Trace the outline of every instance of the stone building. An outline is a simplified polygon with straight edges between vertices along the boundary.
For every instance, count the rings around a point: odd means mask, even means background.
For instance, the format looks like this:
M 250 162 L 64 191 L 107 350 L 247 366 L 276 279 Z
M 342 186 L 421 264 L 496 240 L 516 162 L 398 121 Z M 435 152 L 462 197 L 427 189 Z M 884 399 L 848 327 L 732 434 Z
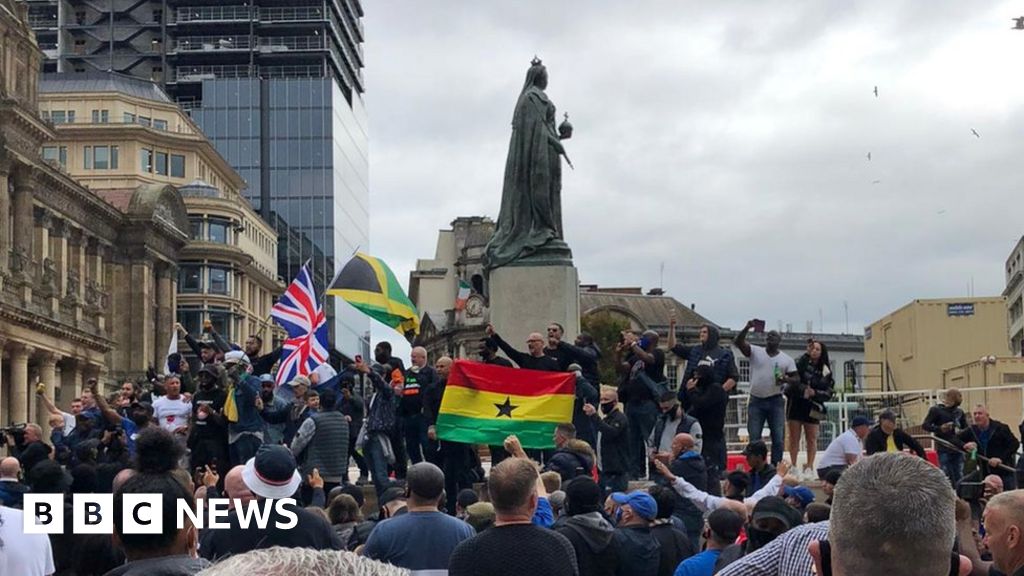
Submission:
M 188 220 L 184 203 L 174 187 L 154 183 L 138 186 L 119 203 L 112 203 L 104 195 L 83 186 L 41 156 L 42 149 L 57 137 L 54 127 L 38 114 L 38 72 L 41 55 L 28 26 L 26 4 L 0 0 L 0 239 L 0 349 L 0 423 L 40 420 L 33 391 L 37 380 L 63 405 L 79 394 L 84 379 L 126 373 L 140 374 L 166 351 L 170 333 L 156 327 L 173 322 L 175 262 L 187 240 Z
M 241 341 L 264 325 L 275 297 L 286 288 L 277 275 L 278 237 L 273 227 L 259 217 L 241 193 L 246 184 L 189 117 L 154 83 L 129 76 L 113 73 L 44 74 L 39 85 L 40 113 L 53 122 L 58 139 L 42 148 L 44 156 L 81 183 L 118 204 L 123 204 L 139 186 L 172 185 L 182 194 L 188 216 L 189 242 L 181 252 L 175 279 L 178 298 L 174 315 L 192 334 L 198 334 L 204 320 L 210 320 L 216 330 L 230 341 Z M 270 323 L 262 335 L 269 345 L 276 326 Z M 171 333 L 172 320 L 166 325 L 164 343 Z

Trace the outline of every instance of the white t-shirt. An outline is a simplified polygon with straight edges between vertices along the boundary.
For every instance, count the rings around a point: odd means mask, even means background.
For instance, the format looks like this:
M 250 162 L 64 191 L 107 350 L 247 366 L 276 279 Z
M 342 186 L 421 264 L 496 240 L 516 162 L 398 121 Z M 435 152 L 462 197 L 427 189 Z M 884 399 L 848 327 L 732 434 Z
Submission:
M 185 401 L 180 395 L 178 399 L 172 400 L 165 395 L 154 400 L 153 405 L 154 415 L 158 420 L 161 427 L 167 431 L 174 432 L 177 428 L 188 425 L 192 410 L 192 404 Z
M 69 413 L 65 412 L 60 412 L 64 422 L 63 433 L 65 437 L 69 435 L 76 427 L 76 420 L 75 416 Z
M 749 358 L 750 372 L 750 395 L 759 398 L 768 398 L 782 394 L 783 387 L 777 384 L 775 376 L 776 369 L 782 374 L 789 374 L 797 371 L 796 365 L 793 359 L 785 353 L 780 351 L 774 356 L 769 356 L 765 348 L 750 344 L 751 353 Z
M 846 455 L 851 455 L 860 456 L 862 452 L 862 446 L 859 438 L 853 429 L 849 429 L 833 440 L 819 459 L 816 468 L 821 469 L 833 466 L 843 466 L 848 465 Z
M 45 534 L 25 534 L 23 528 L 24 516 L 22 511 L 6 507 L 0 507 L 0 517 L 3 521 L 0 527 L 0 540 L 4 544 L 0 548 L 0 575 L 35 576 L 47 576 L 54 573 L 55 569 L 49 536 Z

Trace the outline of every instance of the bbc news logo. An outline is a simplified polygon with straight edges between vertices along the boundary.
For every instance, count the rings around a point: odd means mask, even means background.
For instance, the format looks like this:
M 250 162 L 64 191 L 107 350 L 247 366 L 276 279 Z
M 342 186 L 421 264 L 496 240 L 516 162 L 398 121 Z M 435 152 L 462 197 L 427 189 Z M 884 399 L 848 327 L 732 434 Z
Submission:
M 207 528 L 229 528 L 228 518 L 232 514 L 236 515 L 239 527 L 266 530 L 273 512 L 282 518 L 274 523 L 274 529 L 293 529 L 298 523 L 297 515 L 287 507 L 297 505 L 294 499 L 240 501 L 239 499 L 215 498 L 206 501 L 207 509 L 203 510 L 203 500 L 199 500 L 194 510 L 185 499 L 176 501 L 176 525 L 179 530 L 185 527 L 186 517 L 197 529 L 203 529 L 205 519 Z M 112 534 L 114 530 L 114 503 L 112 494 L 74 494 L 72 505 L 72 533 L 77 534 Z M 122 534 L 161 534 L 163 530 L 163 496 L 159 494 L 124 494 L 122 498 Z M 64 496 L 60 494 L 24 494 L 23 532 L 27 534 L 63 534 L 65 525 Z

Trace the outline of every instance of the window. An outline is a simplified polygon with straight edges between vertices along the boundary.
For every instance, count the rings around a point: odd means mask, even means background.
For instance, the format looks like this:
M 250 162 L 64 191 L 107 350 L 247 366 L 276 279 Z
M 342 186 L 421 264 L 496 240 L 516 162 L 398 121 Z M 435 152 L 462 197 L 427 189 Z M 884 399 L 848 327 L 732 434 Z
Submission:
M 84 156 L 83 165 L 84 169 L 89 170 L 93 169 L 93 147 L 89 146 L 84 146 Z
M 228 269 L 221 267 L 216 267 L 212 266 L 208 268 L 209 282 L 208 293 L 213 294 L 229 295 L 229 278 Z
M 92 110 L 92 123 L 109 123 L 109 110 Z
M 118 168 L 118 146 L 84 146 L 84 169 L 90 169 L 105 170 Z
M 161 175 L 168 175 L 168 157 L 167 153 L 161 152 L 157 152 L 155 155 L 155 168 L 154 173 Z
M 201 268 L 199 265 L 191 264 L 182 264 L 179 269 L 178 290 L 183 293 L 198 293 L 202 291 Z
M 50 113 L 50 119 L 53 124 L 62 124 L 67 122 L 66 112 L 62 110 L 55 110 Z
M 46 110 L 41 110 L 40 113 L 41 118 L 45 121 L 49 121 L 51 120 L 50 116 L 50 112 Z
M 136 115 L 132 113 L 126 112 L 125 111 L 123 119 L 124 123 L 133 124 L 136 122 Z
M 155 129 L 166 131 L 168 128 L 168 123 L 164 120 L 154 119 L 152 124 Z
M 152 168 L 153 154 L 152 150 L 146 149 L 140 149 L 140 170 L 144 172 L 152 172 Z
M 202 331 L 202 324 L 203 314 L 201 310 L 189 309 L 178 309 L 177 314 L 177 319 L 190 334 L 200 334 Z
M 43 160 L 58 162 L 62 168 L 67 166 L 67 146 L 47 146 L 43 148 Z
M 227 221 L 218 219 L 210 219 L 208 225 L 208 240 L 212 242 L 224 244 L 228 243 L 227 232 L 229 223 Z
M 172 154 L 170 157 L 170 176 L 178 178 L 185 178 L 185 157 L 182 155 L 178 155 Z
M 118 146 L 110 146 L 110 169 L 118 169 L 119 150 Z
M 147 127 L 152 125 L 152 121 L 151 118 L 142 116 L 138 116 L 138 122 L 140 125 L 147 126 Z
M 198 240 L 202 238 L 202 230 L 203 220 L 200 218 L 189 218 L 189 233 L 190 239 L 194 240 Z
M 232 338 L 231 333 L 231 314 L 229 310 L 221 308 L 210 308 L 208 316 L 214 330 L 218 332 L 226 340 L 230 342 Z

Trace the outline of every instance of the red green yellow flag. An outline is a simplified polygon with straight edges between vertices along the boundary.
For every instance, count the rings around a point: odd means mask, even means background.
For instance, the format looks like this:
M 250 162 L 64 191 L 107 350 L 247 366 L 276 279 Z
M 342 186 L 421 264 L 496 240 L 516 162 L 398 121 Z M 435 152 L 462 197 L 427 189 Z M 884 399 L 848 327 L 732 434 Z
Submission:
M 436 432 L 440 439 L 454 442 L 495 445 L 501 445 L 508 435 L 515 434 L 525 448 L 547 449 L 553 447 L 553 431 L 558 424 L 571 422 L 575 395 L 575 376 L 571 373 L 549 372 L 511 368 L 457 359 L 452 365 L 436 423 Z

